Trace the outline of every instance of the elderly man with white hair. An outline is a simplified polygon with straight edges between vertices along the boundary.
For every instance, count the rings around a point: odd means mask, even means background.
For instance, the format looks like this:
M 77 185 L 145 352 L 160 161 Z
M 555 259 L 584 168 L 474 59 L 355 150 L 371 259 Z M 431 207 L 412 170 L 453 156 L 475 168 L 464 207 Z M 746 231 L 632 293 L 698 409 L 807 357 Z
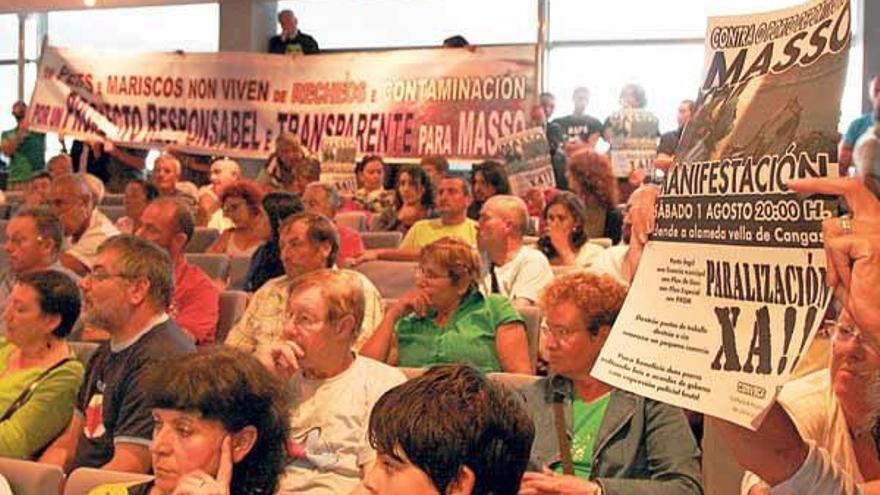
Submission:
M 48 201 L 52 211 L 59 219 L 69 241 L 59 258 L 62 265 L 82 276 L 90 271 L 98 255 L 98 246 L 105 240 L 118 234 L 118 230 L 110 220 L 96 208 L 96 197 L 85 176 L 77 174 L 64 174 L 53 179 Z
M 198 200 L 198 214 L 196 218 L 198 224 L 223 231 L 234 226 L 232 221 L 224 216 L 219 199 L 222 191 L 225 187 L 241 179 L 241 168 L 236 161 L 225 157 L 215 160 L 210 167 L 210 184 L 199 189 Z
M 527 207 L 523 199 L 510 195 L 497 195 L 489 198 L 482 207 L 477 228 L 478 244 L 484 259 L 485 274 L 482 280 L 482 291 L 487 294 L 493 293 L 505 295 L 517 306 L 529 306 L 535 304 L 543 287 L 553 279 L 553 272 L 545 255 L 537 250 L 523 245 L 523 239 L 527 229 L 528 219 Z
M 341 204 L 341 198 L 336 187 L 332 184 L 317 182 L 312 182 L 307 185 L 302 197 L 305 209 L 308 212 L 325 216 L 330 219 L 334 219 Z M 365 249 L 362 238 L 357 231 L 347 226 L 338 223 L 334 221 L 339 237 L 340 244 L 336 262 L 341 266 L 349 266 L 349 260 L 354 260 L 363 253 Z

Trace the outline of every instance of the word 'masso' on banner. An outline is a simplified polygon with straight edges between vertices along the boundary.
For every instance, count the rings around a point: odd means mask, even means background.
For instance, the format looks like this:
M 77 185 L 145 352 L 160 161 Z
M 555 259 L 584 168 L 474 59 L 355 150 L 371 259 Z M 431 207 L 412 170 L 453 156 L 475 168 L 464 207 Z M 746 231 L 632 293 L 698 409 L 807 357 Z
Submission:
M 421 49 L 315 55 L 295 57 L 239 53 L 147 53 L 136 55 L 119 55 L 47 46 L 43 52 L 30 108 L 32 130 L 56 132 L 82 139 L 105 139 L 128 144 L 173 144 L 182 151 L 247 158 L 264 158 L 272 152 L 275 137 L 282 131 L 295 132 L 314 153 L 320 150 L 324 136 L 355 137 L 359 152 L 394 158 L 411 158 L 434 154 L 457 158 L 486 158 L 498 155 L 499 138 L 526 129 L 536 90 L 535 46 L 518 45 L 455 49 Z
M 662 401 L 715 416 L 756 429 L 788 376 L 802 359 L 820 324 L 833 293 L 825 286 L 825 262 L 820 221 L 832 215 L 833 205 L 817 199 L 803 198 L 787 190 L 786 181 L 791 178 L 839 175 L 836 159 L 837 124 L 850 40 L 850 6 L 848 0 L 817 0 L 802 6 L 764 14 L 710 19 L 706 39 L 706 58 L 699 110 L 686 129 L 676 153 L 677 164 L 666 174 L 656 209 L 657 227 L 645 250 L 625 304 L 593 371 L 594 376 L 615 386 Z

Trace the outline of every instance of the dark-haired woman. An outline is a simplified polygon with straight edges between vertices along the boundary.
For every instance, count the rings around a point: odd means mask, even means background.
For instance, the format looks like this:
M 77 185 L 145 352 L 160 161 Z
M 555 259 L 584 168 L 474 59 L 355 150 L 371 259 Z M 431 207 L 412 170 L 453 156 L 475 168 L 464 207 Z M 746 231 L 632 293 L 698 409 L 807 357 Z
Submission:
M 537 244 L 540 251 L 544 253 L 552 265 L 559 266 L 569 266 L 588 267 L 591 263 L 593 258 L 602 252 L 602 248 L 596 244 L 590 243 L 584 226 L 586 214 L 586 210 L 582 201 L 575 194 L 568 191 L 559 191 L 547 204 L 543 211 L 542 220 L 544 231 Z
M 495 161 L 489 160 L 474 165 L 471 175 L 471 186 L 473 194 L 473 200 L 467 211 L 467 217 L 478 220 L 481 209 L 486 200 L 495 195 L 504 195 L 511 194 L 511 189 L 506 168 L 502 163 Z
M 384 188 L 385 174 L 385 163 L 379 155 L 368 155 L 356 164 L 355 171 L 358 183 L 358 188 L 355 192 L 353 199 L 357 209 L 373 213 L 381 213 L 387 208 L 394 204 L 394 192 Z
M 587 150 L 570 157 L 566 167 L 566 173 L 570 189 L 581 198 L 586 209 L 584 228 L 588 238 L 596 238 L 601 237 L 610 238 L 614 245 L 620 241 L 622 229 L 622 215 L 617 209 L 619 198 L 619 188 L 608 160 L 604 155 Z
M 148 375 L 149 405 L 152 409 L 155 424 L 150 449 L 155 480 L 138 486 L 105 485 L 92 491 L 90 495 L 107 494 L 167 495 L 183 493 L 190 495 L 230 495 L 275 494 L 286 457 L 286 440 L 289 426 L 287 417 L 289 400 L 282 384 L 269 374 L 252 355 L 228 348 L 219 348 L 205 353 L 192 355 L 151 369 Z
M 65 341 L 78 317 L 80 309 L 80 299 L 78 287 L 68 276 L 56 271 L 41 271 L 20 276 L 13 288 L 3 315 L 7 327 L 6 338 L 0 338 L 0 457 L 31 458 L 64 430 L 72 415 L 78 390 L 83 380 L 84 370 L 82 363 L 76 360 Z
M 415 166 L 406 166 L 398 172 L 394 205 L 384 210 L 381 215 L 373 220 L 371 226 L 371 231 L 390 231 L 397 230 L 404 234 L 416 221 L 432 217 L 434 201 L 434 191 L 429 177 L 422 167 Z

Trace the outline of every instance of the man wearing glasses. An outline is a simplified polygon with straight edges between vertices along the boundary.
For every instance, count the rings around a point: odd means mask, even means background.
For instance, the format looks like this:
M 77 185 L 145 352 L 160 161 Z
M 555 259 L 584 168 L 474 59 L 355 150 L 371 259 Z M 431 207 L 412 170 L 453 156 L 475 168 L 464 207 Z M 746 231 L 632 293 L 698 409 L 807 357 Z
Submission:
M 61 264 L 81 276 L 89 272 L 97 257 L 97 247 L 108 238 L 116 235 L 120 232 L 109 219 L 96 208 L 94 197 L 83 175 L 65 174 L 53 179 L 48 201 L 52 211 L 60 220 L 65 234 L 69 239 L 69 243 L 58 259 Z
M 295 398 L 290 411 L 291 433 L 288 442 L 288 464 L 278 493 L 315 495 L 349 493 L 357 486 L 377 455 L 367 440 L 370 411 L 378 399 L 387 391 L 405 381 L 405 377 L 400 370 L 352 352 L 352 348 L 361 330 L 365 309 L 364 293 L 355 272 L 322 269 L 301 276 L 292 282 L 286 307 L 283 331 L 277 341 L 258 350 L 256 356 L 271 373 L 286 381 Z
M 40 458 L 40 462 L 57 465 L 67 471 L 80 467 L 104 468 L 108 470 L 147 473 L 151 465 L 149 448 L 153 425 L 150 409 L 146 406 L 143 374 L 150 365 L 164 359 L 172 359 L 195 351 L 194 346 L 165 311 L 171 301 L 173 282 L 171 261 L 167 253 L 154 244 L 130 235 L 120 235 L 101 243 L 91 272 L 81 281 L 84 323 L 105 329 L 110 335 L 109 342 L 102 343 L 89 362 L 74 414 L 66 430 L 51 444 Z
M 63 240 L 63 231 L 58 219 L 47 210 L 39 208 L 27 208 L 18 212 L 6 226 L 6 240 L 2 246 L 9 259 L 9 270 L 0 274 L 0 308 L 6 308 L 7 299 L 17 278 L 25 274 L 43 270 L 55 270 L 70 276 L 76 283 L 80 276 L 59 264 L 58 259 Z M 5 330 L 5 321 L 0 320 L 0 334 Z
M 857 328 L 848 313 L 844 312 L 838 320 L 827 322 L 824 329 L 831 338 L 831 363 L 828 369 L 822 369 L 785 384 L 777 400 L 793 420 L 803 438 L 826 450 L 832 460 L 858 483 L 865 483 L 880 478 L 880 462 L 873 430 L 877 424 L 877 396 L 880 389 L 880 352 L 876 342 Z M 742 483 L 742 495 L 765 495 L 770 487 L 753 473 L 745 472 Z

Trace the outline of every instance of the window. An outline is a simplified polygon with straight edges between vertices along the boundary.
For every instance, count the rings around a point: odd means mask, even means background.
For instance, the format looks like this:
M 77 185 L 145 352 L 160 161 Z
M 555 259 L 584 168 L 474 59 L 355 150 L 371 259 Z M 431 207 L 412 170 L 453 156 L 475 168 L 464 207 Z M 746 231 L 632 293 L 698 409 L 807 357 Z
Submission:
M 537 0 L 374 0 L 370 1 L 358 0 L 281 0 L 278 6 L 279 11 L 286 9 L 294 10 L 302 31 L 315 37 L 322 49 L 339 49 L 426 46 L 440 46 L 445 38 L 458 34 L 462 35 L 473 44 L 534 43 L 537 38 Z
M 219 44 L 219 6 L 215 3 L 151 7 L 77 10 L 50 12 L 48 18 L 49 42 L 54 45 L 128 52 L 141 51 L 169 51 L 180 50 L 196 52 L 217 51 Z
M 627 83 L 641 84 L 646 91 L 649 109 L 658 116 L 662 132 L 676 128 L 675 116 L 680 100 L 696 98 L 703 67 L 705 30 L 708 16 L 733 15 L 770 11 L 800 4 L 794 0 L 677 0 L 673 9 L 670 3 L 651 0 L 624 0 L 602 3 L 599 9 L 595 3 L 576 0 L 549 0 L 549 38 L 548 65 L 545 69 L 545 87 L 557 97 L 556 117 L 571 113 L 571 94 L 575 86 L 587 86 L 592 92 L 587 112 L 602 120 L 619 107 L 618 98 L 622 86 Z M 840 130 L 844 131 L 851 120 L 861 114 L 863 44 L 856 28 L 863 14 L 857 6 L 852 11 L 853 37 L 844 94 L 841 104 Z

